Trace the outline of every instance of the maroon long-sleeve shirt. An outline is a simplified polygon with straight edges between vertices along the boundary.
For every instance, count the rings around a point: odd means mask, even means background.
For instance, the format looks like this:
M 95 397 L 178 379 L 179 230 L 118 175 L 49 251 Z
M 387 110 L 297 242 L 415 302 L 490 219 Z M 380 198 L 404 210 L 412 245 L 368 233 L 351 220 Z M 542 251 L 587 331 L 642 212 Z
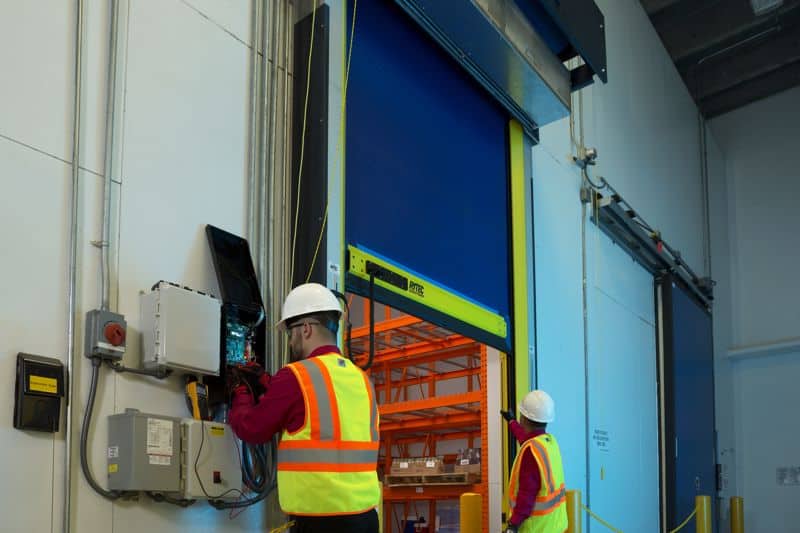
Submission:
M 523 521 L 531 516 L 535 503 L 535 499 L 541 488 L 541 473 L 532 453 L 528 452 L 523 455 L 521 459 L 517 498 L 509 523 L 518 527 Z M 546 433 L 543 429 L 536 429 L 532 432 L 528 433 L 515 419 L 509 422 L 510 430 L 520 445 L 530 439 Z
M 229 423 L 238 437 L 247 443 L 258 444 L 267 442 L 277 433 L 284 430 L 291 432 L 299 430 L 305 422 L 305 407 L 302 391 L 295 375 L 288 367 L 283 367 L 271 379 L 267 389 L 256 404 L 249 392 L 238 393 L 234 396 L 229 417 Z M 316 348 L 307 358 L 330 354 L 340 354 L 338 347 L 332 345 Z

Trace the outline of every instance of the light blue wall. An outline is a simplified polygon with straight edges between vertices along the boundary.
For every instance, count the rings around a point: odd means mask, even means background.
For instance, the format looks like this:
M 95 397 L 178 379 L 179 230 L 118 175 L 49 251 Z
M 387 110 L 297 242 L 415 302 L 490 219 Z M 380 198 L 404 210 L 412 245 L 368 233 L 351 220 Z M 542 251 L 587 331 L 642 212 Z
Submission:
M 728 190 L 723 153 L 713 135 L 708 135 L 706 146 L 708 157 L 709 209 L 711 246 L 711 255 L 710 262 L 712 277 L 716 283 L 714 291 L 713 324 L 715 363 L 715 400 L 718 462 L 721 466 L 720 488 L 718 506 L 721 531 L 727 531 L 729 527 L 729 497 L 737 495 L 737 481 L 735 459 L 736 448 L 734 427 L 733 386 L 733 369 L 726 356 L 731 343 L 732 335 L 731 283 L 730 254 L 731 246 L 728 222 Z M 712 134 L 707 124 L 705 130 Z
M 579 195 L 581 176 L 571 160 L 583 123 L 584 145 L 599 149 L 598 165 L 590 170 L 593 176 L 603 175 L 684 257 L 697 272 L 704 271 L 704 208 L 699 123 L 696 108 L 644 11 L 636 0 L 602 0 L 598 3 L 606 18 L 609 84 L 596 84 L 573 96 L 574 144 L 571 140 L 569 118 L 540 129 L 542 143 L 533 150 L 533 171 L 538 374 L 539 386 L 551 392 L 556 399 L 558 415 L 552 429 L 561 442 L 568 485 L 586 491 L 588 474 L 592 490 L 584 498 L 608 510 L 612 524 L 634 530 L 649 530 L 657 520 L 657 493 L 650 498 L 645 494 L 654 491 L 650 466 L 658 467 L 655 454 L 655 401 L 628 417 L 622 405 L 647 396 L 654 379 L 653 287 L 648 275 L 644 279 L 637 265 L 620 261 L 619 251 L 589 223 L 587 227 L 587 257 L 589 354 L 585 358 L 583 340 L 581 209 Z M 624 477 L 641 494 L 642 503 L 635 516 L 621 517 L 622 511 L 604 503 L 597 459 L 586 459 L 592 442 L 586 425 L 600 419 L 598 412 L 613 420 L 620 449 L 636 454 L 623 460 Z M 642 383 L 642 388 L 623 387 L 613 395 L 593 394 L 614 384 Z M 603 367 L 608 380 L 600 380 L 596 372 Z M 722 156 L 716 152 L 712 155 L 717 166 Z M 635 352 L 645 363 L 636 365 Z M 587 380 L 590 390 L 587 414 Z
M 800 192 L 800 168 L 797 163 L 797 145 L 800 138 L 800 88 L 796 88 L 712 120 L 711 128 L 726 156 L 731 240 L 732 247 L 730 251 L 734 326 L 732 342 L 737 346 L 769 343 L 784 339 L 800 337 L 800 308 L 796 304 L 800 291 L 797 284 L 797 263 L 800 258 L 797 231 L 800 226 L 800 211 L 797 207 L 797 199 Z
M 797 502 L 800 497 L 800 486 L 778 486 L 776 468 L 800 465 L 797 442 L 800 438 L 800 426 L 785 409 L 797 403 L 797 384 L 800 380 L 800 313 L 796 303 L 800 297 L 797 281 L 797 264 L 800 259 L 797 234 L 800 223 L 797 199 L 800 194 L 800 172 L 794 160 L 800 131 L 800 87 L 718 117 L 710 125 L 727 162 L 721 179 L 712 180 L 712 236 L 729 233 L 728 240 L 716 239 L 717 248 L 712 247 L 712 265 L 718 281 L 718 301 L 730 305 L 727 317 L 717 316 L 717 346 L 718 351 L 756 346 L 750 359 L 725 361 L 717 367 L 718 382 L 718 423 L 720 434 L 735 435 L 724 447 L 723 463 L 733 483 L 728 493 L 745 497 L 746 530 L 792 532 L 800 519 Z M 734 401 L 726 405 L 719 402 L 720 381 L 730 389 Z M 779 355 L 769 355 L 776 342 L 796 346 Z
M 592 509 L 623 531 L 657 531 L 659 526 L 658 398 L 657 394 L 655 308 L 652 275 L 631 259 L 629 255 L 593 226 L 587 226 L 588 338 L 589 503 Z

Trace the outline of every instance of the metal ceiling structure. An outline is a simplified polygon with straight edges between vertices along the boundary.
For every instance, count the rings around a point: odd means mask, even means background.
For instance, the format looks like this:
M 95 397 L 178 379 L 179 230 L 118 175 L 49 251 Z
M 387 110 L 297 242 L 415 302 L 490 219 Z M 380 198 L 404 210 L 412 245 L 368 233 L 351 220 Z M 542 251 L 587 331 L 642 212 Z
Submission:
M 640 0 L 700 110 L 707 119 L 717 116 L 800 84 L 800 0 Z M 760 11 L 760 6 L 764 6 L 767 11 Z

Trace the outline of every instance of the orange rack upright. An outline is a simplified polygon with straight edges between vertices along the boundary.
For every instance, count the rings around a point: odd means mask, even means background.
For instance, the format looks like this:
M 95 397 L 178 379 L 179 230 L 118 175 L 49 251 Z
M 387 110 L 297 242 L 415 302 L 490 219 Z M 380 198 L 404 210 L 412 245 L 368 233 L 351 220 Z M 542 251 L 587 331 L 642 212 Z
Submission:
M 379 469 L 383 480 L 384 532 L 402 531 L 395 515 L 396 505 L 402 503 L 405 517 L 413 507 L 427 502 L 429 523 L 435 525 L 437 501 L 457 500 L 463 492 L 474 492 L 483 495 L 482 531 L 488 531 L 487 411 L 486 406 L 486 347 L 475 341 L 414 317 L 406 315 L 392 318 L 387 307 L 384 320 L 374 324 L 374 358 L 368 371 L 374 383 L 379 403 L 381 446 Z M 457 475 L 420 478 L 397 484 L 397 477 L 389 475 L 393 459 L 408 456 L 409 448 L 422 449 L 421 455 L 428 457 L 444 455 L 446 464 L 454 463 L 455 453 L 441 454 L 438 446 L 445 441 L 463 441 L 463 448 L 473 448 L 479 440 L 481 452 L 480 480 Z M 363 366 L 369 355 L 369 326 L 361 326 L 352 330 L 350 348 L 354 359 Z

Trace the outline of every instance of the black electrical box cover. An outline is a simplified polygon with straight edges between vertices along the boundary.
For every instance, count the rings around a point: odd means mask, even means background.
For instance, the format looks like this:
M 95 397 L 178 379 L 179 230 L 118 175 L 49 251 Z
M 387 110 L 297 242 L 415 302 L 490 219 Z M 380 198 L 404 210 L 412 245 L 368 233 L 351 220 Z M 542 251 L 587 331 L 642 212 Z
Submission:
M 240 308 L 260 312 L 263 308 L 260 290 L 247 240 L 211 225 L 206 225 L 206 232 L 218 282 L 221 299 L 225 304 L 234 305 Z
M 264 367 L 266 358 L 266 317 L 258 281 L 253 263 L 248 240 L 211 225 L 205 227 L 222 301 L 221 340 L 220 353 L 220 376 L 207 376 L 204 380 L 208 387 L 208 397 L 209 405 L 214 405 L 226 400 L 225 385 L 228 365 L 233 364 L 227 357 L 227 340 L 230 334 L 228 323 L 238 323 L 252 329 L 251 358 Z
M 13 425 L 17 429 L 31 430 L 56 433 L 59 429 L 61 398 L 65 396 L 65 386 L 66 378 L 63 364 L 57 359 L 27 354 L 19 353 L 17 357 L 15 400 Z

